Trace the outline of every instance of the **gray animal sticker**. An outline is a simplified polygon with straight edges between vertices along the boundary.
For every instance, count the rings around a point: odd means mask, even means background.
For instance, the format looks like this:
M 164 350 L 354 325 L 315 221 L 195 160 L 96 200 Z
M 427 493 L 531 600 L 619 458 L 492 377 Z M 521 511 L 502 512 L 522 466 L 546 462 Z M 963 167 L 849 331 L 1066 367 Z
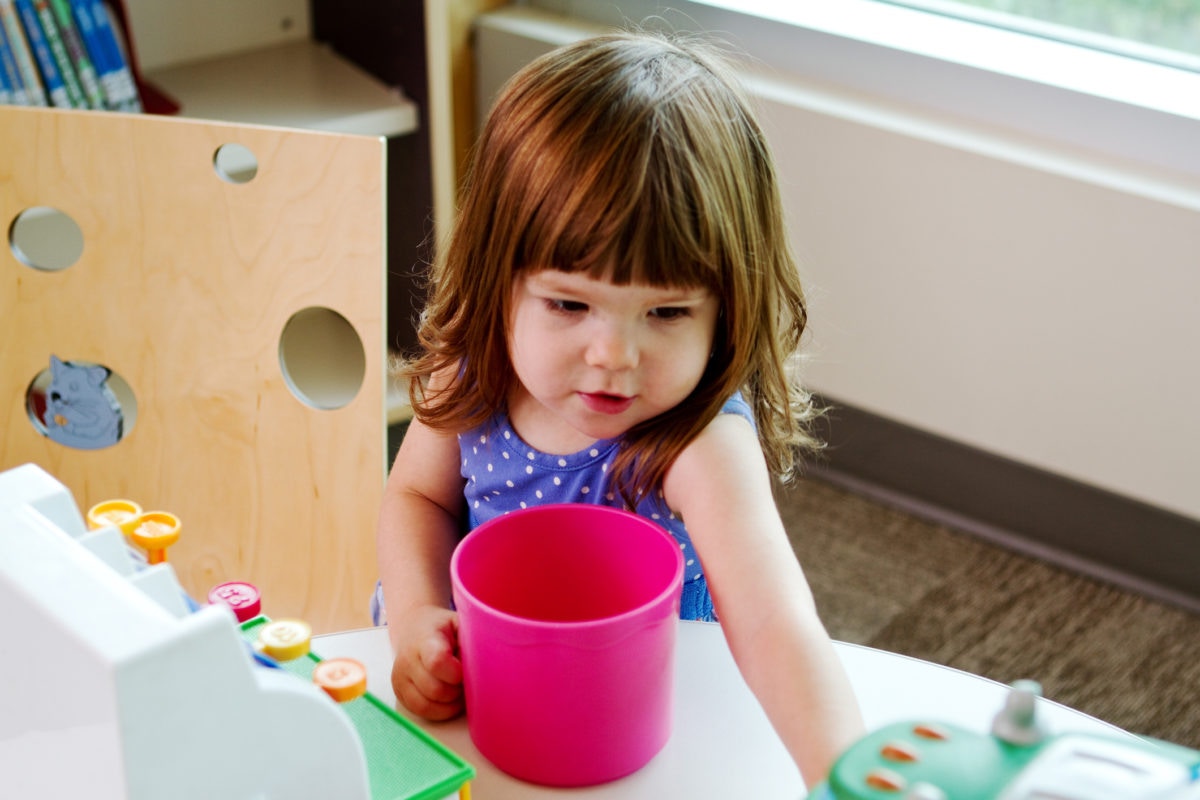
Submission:
M 47 437 L 60 444 L 79 449 L 100 449 L 117 443 L 122 436 L 123 414 L 117 398 L 107 384 L 111 371 L 104 366 L 76 364 L 51 355 L 51 381 L 46 391 L 46 405 L 43 417 Z

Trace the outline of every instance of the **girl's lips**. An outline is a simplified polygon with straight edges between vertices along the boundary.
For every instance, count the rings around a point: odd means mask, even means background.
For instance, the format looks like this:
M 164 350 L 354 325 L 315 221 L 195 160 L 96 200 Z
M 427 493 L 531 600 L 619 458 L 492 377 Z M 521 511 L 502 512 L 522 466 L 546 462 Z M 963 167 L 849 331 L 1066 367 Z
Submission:
M 581 393 L 579 395 L 589 410 L 599 413 L 613 415 L 622 413 L 632 405 L 634 398 L 600 393 Z

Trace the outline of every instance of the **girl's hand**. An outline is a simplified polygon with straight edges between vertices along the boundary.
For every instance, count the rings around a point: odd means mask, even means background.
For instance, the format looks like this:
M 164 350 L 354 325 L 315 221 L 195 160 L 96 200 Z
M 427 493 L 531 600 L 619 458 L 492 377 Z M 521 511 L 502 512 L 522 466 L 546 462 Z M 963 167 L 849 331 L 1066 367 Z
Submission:
M 402 630 L 392 632 L 396 655 L 392 672 L 392 683 L 395 696 L 410 712 L 426 720 L 439 721 L 451 719 L 463 713 L 462 666 L 457 654 L 457 613 L 437 606 L 423 606 L 404 615 L 403 619 L 391 619 L 388 626 L 398 626 Z

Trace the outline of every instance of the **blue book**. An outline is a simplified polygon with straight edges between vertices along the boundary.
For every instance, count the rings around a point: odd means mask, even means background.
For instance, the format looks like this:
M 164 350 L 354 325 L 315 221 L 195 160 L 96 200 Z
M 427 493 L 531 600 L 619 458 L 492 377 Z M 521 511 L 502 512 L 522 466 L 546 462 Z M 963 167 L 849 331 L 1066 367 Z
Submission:
M 49 44 L 44 35 L 32 0 L 15 0 L 15 4 L 44 84 L 52 106 L 63 108 L 72 108 L 73 104 L 68 94 Z
M 78 77 L 84 99 L 88 107 L 102 110 L 106 105 L 97 72 L 89 54 L 73 14 L 68 0 L 50 0 L 48 5 L 52 17 L 57 26 L 70 63 Z
M 32 54 L 21 22 L 18 16 L 13 0 L 0 0 L 0 25 L 5 31 L 21 80 L 28 105 L 35 106 L 46 106 L 48 103 L 40 75 Z
M 0 102 L 7 104 L 24 105 L 28 104 L 23 85 L 8 38 L 3 26 L 0 24 Z
M 0 105 L 4 105 L 13 104 L 12 94 L 8 84 L 8 76 L 0 69 Z M 0 47 L 7 47 L 7 42 L 0 44 Z
M 68 53 L 63 36 L 48 0 L 31 0 L 39 23 L 42 36 L 48 44 L 72 107 L 77 108 L 88 108 L 88 103 L 79 77 Z
M 107 53 L 98 36 L 93 18 L 90 0 L 70 0 L 70 9 L 84 46 L 97 75 L 106 108 L 112 109 L 116 108 L 112 82 L 112 67 L 109 63 Z
M 79 29 L 100 79 L 108 107 L 113 110 L 137 112 L 142 110 L 136 83 L 110 20 L 108 8 L 104 0 L 70 0 L 70 5 Z

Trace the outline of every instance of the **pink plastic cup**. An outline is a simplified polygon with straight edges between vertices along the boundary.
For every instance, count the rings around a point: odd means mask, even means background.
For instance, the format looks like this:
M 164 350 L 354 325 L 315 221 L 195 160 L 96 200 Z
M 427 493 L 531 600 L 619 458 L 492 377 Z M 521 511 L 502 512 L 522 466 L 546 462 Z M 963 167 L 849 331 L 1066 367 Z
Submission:
M 535 507 L 495 518 L 470 533 L 455 551 L 450 568 L 457 612 L 468 726 L 474 744 L 496 767 L 521 780 L 552 786 L 584 786 L 610 781 L 638 770 L 663 748 L 671 733 L 674 653 L 683 569 L 682 555 L 676 542 L 657 525 L 632 513 L 602 506 L 562 504 Z

